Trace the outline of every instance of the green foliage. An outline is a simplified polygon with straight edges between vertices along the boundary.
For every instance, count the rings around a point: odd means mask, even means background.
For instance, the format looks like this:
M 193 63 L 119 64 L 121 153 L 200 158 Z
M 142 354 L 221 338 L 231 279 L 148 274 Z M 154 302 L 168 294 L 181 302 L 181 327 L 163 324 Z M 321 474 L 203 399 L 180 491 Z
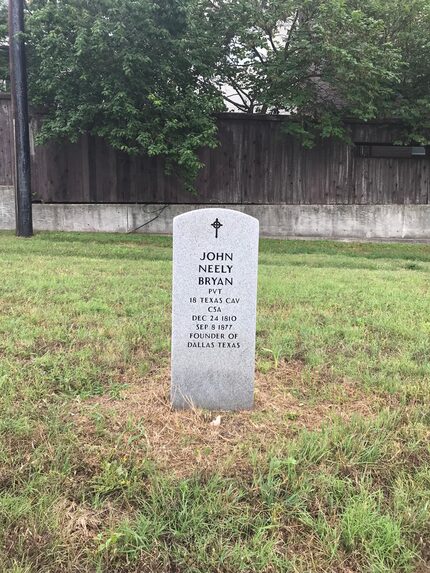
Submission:
M 430 0 L 414 0 L 410 3 L 399 0 L 275 0 L 233 0 L 227 1 L 208 10 L 207 26 L 221 29 L 223 20 L 225 35 L 230 38 L 230 48 L 219 68 L 222 80 L 236 92 L 236 107 L 245 112 L 288 112 L 292 117 L 287 130 L 301 139 L 304 145 L 311 146 L 316 137 L 346 137 L 342 119 L 347 117 L 365 121 L 377 118 L 399 118 L 404 124 L 403 141 L 427 141 L 426 131 L 430 126 L 430 62 L 425 56 L 430 42 Z
M 8 40 L 8 6 L 6 0 L 0 0 L 0 92 L 8 91 L 9 85 L 9 63 Z
M 384 115 L 398 118 L 404 122 L 404 130 L 402 142 L 414 141 L 419 143 L 428 144 L 429 140 L 427 131 L 430 127 L 430 61 L 425 55 L 430 50 L 430 0 L 411 0 L 407 2 L 400 0 L 380 0 L 380 14 L 385 23 L 386 33 L 392 43 L 396 45 L 402 56 L 400 68 L 399 79 L 392 87 L 391 96 L 386 103 Z
M 212 112 L 223 108 L 222 100 L 216 90 L 205 81 L 215 52 L 205 49 L 203 54 L 190 33 L 188 8 L 185 0 L 64 0 L 57 2 L 46 0 L 33 0 L 27 19 L 31 101 L 46 115 L 40 134 L 41 140 L 64 137 L 74 140 L 82 133 L 87 132 L 103 137 L 114 147 L 130 154 L 144 152 L 151 156 L 165 157 L 168 170 L 175 165 L 188 181 L 192 180 L 201 166 L 196 154 L 199 147 L 216 145 L 216 130 Z
M 31 101 L 45 116 L 38 141 L 56 138 L 77 139 L 84 131 L 103 137 L 114 147 L 130 154 L 139 153 L 163 157 L 167 170 L 176 169 L 190 187 L 201 166 L 197 152 L 200 147 L 217 145 L 213 113 L 225 109 L 224 101 L 248 113 L 289 113 L 291 118 L 284 129 L 309 147 L 320 137 L 348 138 L 343 119 L 352 118 L 362 121 L 395 117 L 403 124 L 398 143 L 428 143 L 430 124 L 430 60 L 426 56 L 430 48 L 430 0 L 271 0 L 154 0 L 32 0 L 27 7 L 27 34 Z M 0 90 L 7 88 L 7 6 L 5 0 L 0 0 Z

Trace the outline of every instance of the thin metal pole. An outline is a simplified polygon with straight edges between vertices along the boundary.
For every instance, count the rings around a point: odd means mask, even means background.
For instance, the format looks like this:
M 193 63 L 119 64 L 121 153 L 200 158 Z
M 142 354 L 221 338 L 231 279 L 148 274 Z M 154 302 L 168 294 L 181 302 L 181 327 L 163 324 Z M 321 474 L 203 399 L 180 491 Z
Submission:
M 33 233 L 31 189 L 30 153 L 27 83 L 25 44 L 23 36 L 24 28 L 24 0 L 9 0 L 9 28 L 11 88 L 15 123 L 15 151 L 16 173 L 16 235 L 24 237 L 31 237 Z

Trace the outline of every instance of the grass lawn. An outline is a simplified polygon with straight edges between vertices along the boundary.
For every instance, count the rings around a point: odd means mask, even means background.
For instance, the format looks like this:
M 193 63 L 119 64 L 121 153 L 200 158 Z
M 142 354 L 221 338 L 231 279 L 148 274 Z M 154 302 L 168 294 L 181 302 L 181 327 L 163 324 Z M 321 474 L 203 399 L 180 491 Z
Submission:
M 258 303 L 256 404 L 253 412 L 223 413 L 220 427 L 210 425 L 217 412 L 172 412 L 168 403 L 171 288 L 171 239 L 167 237 L 43 233 L 28 241 L 0 232 L 0 571 L 5 573 L 62 572 L 259 573 L 278 572 L 397 573 L 430 571 L 430 245 L 368 244 L 261 240 Z

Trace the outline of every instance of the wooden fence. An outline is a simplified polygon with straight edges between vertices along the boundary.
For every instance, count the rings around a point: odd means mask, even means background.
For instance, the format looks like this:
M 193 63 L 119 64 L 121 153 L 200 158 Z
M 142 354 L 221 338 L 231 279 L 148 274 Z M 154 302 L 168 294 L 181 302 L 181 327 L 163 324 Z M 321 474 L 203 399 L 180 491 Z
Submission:
M 32 169 L 32 182 L 35 201 L 71 203 L 163 203 L 240 204 L 428 204 L 430 196 L 429 183 L 430 159 L 428 151 L 423 148 L 400 150 L 390 147 L 397 137 L 398 128 L 392 123 L 350 124 L 351 138 L 358 146 L 327 139 L 310 150 L 304 149 L 293 137 L 285 135 L 283 127 L 285 118 L 222 113 L 218 119 L 219 148 L 212 150 L 202 150 L 201 158 L 205 165 L 197 179 L 195 195 L 185 191 L 174 176 L 165 174 L 162 160 L 140 156 L 132 157 L 112 149 L 101 139 L 84 135 L 77 144 L 55 143 L 33 148 Z M 0 185 L 10 185 L 12 181 L 11 119 L 10 101 L 3 97 L 0 101 Z
M 10 98 L 0 93 L 0 185 L 9 186 L 13 185 L 14 177 L 14 164 L 13 141 L 13 131 L 12 108 Z

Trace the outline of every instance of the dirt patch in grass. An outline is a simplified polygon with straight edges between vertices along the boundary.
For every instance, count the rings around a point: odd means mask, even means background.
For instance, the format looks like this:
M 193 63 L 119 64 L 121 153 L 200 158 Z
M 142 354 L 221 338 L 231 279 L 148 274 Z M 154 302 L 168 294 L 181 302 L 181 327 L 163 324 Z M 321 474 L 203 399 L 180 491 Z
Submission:
M 268 451 L 274 443 L 291 438 L 303 429 L 318 430 L 336 418 L 349 419 L 354 415 L 371 416 L 380 409 L 382 398 L 368 395 L 353 382 L 346 380 L 336 380 L 327 372 L 314 372 L 310 378 L 301 362 L 280 363 L 276 370 L 257 375 L 255 393 L 255 405 L 253 411 L 231 412 L 211 412 L 199 410 L 173 411 L 169 402 L 169 369 L 154 371 L 139 382 L 129 384 L 119 398 L 106 395 L 86 400 L 77 404 L 71 414 L 83 443 L 89 446 L 88 452 L 107 455 L 112 455 L 112 447 L 125 458 L 136 455 L 154 461 L 157 465 L 181 477 L 192 474 L 196 470 L 217 470 L 223 473 L 236 473 L 249 464 L 247 453 L 251 448 L 261 452 Z M 222 418 L 219 426 L 212 423 L 219 414 Z

